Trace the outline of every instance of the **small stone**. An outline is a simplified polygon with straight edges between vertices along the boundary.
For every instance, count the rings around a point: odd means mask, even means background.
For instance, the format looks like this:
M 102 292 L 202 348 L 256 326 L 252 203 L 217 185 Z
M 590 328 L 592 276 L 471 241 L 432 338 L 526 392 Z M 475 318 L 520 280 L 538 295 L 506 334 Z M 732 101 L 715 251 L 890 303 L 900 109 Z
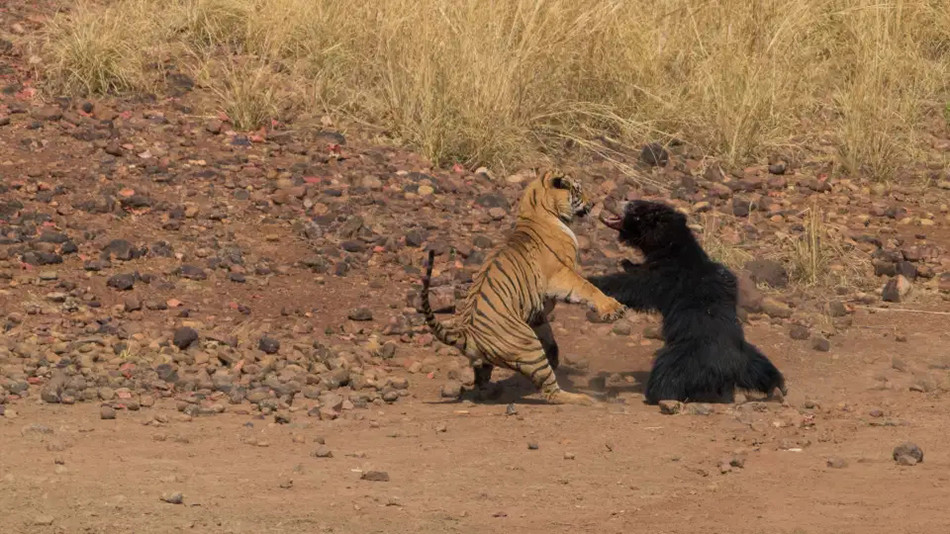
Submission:
M 280 342 L 276 339 L 272 338 L 268 336 L 262 336 L 259 341 L 258 346 L 259 350 L 268 354 L 275 354 L 279 352 L 280 348 Z
M 528 442 L 527 446 L 529 450 L 538 450 L 540 445 L 536 442 L 530 441 L 532 442 Z
M 923 461 L 923 451 L 915 443 L 909 442 L 905 442 L 894 448 L 892 456 L 894 460 L 901 465 L 915 465 Z
M 503 219 L 507 216 L 507 212 L 505 209 L 498 207 L 493 207 L 488 209 L 488 215 L 494 220 L 499 220 Z
M 662 414 L 671 415 L 680 413 L 683 409 L 683 403 L 679 401 L 675 400 L 662 400 L 658 402 L 659 409 Z
M 787 167 L 786 163 L 783 161 L 779 161 L 769 165 L 768 168 L 768 172 L 775 175 L 782 175 L 786 173 Z
M 792 314 L 792 308 L 786 304 L 771 297 L 767 296 L 761 300 L 761 307 L 762 311 L 771 317 L 776 318 L 789 318 Z
M 190 346 L 197 340 L 199 336 L 197 331 L 190 327 L 183 326 L 176 329 L 173 335 L 173 343 L 178 349 L 183 350 L 187 349 Z
M 795 324 L 790 327 L 789 331 L 789 335 L 791 339 L 798 340 L 804 340 L 808 339 L 810 335 L 810 331 L 805 325 Z
M 703 416 L 707 416 L 713 413 L 712 408 L 708 404 L 698 403 L 689 403 L 685 405 L 685 413 L 690 415 Z
M 624 321 L 618 322 L 613 325 L 612 332 L 613 334 L 621 336 L 629 336 L 632 332 L 632 327 L 629 322 Z
M 440 392 L 442 398 L 456 399 L 460 397 L 462 393 L 462 386 L 460 382 L 453 380 L 451 380 L 442 385 Z
M 822 336 L 815 336 L 812 340 L 811 346 L 813 350 L 820 352 L 830 352 L 830 341 Z
M 38 526 L 48 526 L 52 525 L 55 520 L 53 516 L 47 514 L 39 515 L 33 518 L 33 525 Z
M 376 482 L 388 482 L 390 479 L 388 473 L 384 471 L 371 470 L 369 471 L 363 472 L 360 478 L 364 480 Z
M 911 292 L 912 284 L 904 275 L 897 275 L 896 277 L 892 278 L 887 282 L 882 291 L 882 299 L 886 302 L 902 302 L 906 296 Z
M 575 458 L 575 454 L 571 452 L 565 452 L 563 457 L 564 457 L 565 460 L 574 460 Z
M 371 310 L 365 307 L 361 307 L 351 310 L 348 314 L 348 319 L 355 321 L 371 321 L 373 318 L 373 314 Z
M 160 498 L 164 502 L 171 504 L 183 504 L 183 494 L 180 492 L 170 492 L 168 493 L 163 493 Z
M 845 459 L 838 457 L 832 457 L 827 459 L 826 464 L 829 467 L 835 469 L 842 469 L 847 467 L 848 463 Z
M 665 166 L 669 160 L 669 153 L 663 146 L 658 143 L 649 143 L 642 148 L 640 156 L 640 160 L 648 165 L 660 167 Z
M 114 408 L 107 405 L 105 405 L 100 407 L 100 418 L 104 420 L 112 420 L 116 418 L 116 412 Z
M 837 300 L 831 301 L 828 305 L 828 312 L 831 317 L 842 317 L 848 315 L 848 311 L 847 308 L 843 302 Z
M 643 337 L 646 339 L 664 340 L 663 339 L 662 331 L 658 327 L 651 325 L 644 327 L 643 333 Z
M 315 458 L 332 458 L 333 454 L 331 450 L 327 445 L 321 445 L 311 453 L 311 456 Z
M 913 466 L 919 463 L 917 459 L 912 456 L 908 455 L 901 455 L 897 457 L 896 456 L 895 460 L 898 465 L 905 466 Z
M 214 119 L 208 122 L 205 126 L 206 131 L 210 133 L 215 135 L 220 134 L 223 128 L 224 124 L 221 120 Z
M 131 273 L 124 273 L 122 274 L 118 274 L 111 277 L 107 280 L 107 286 L 120 291 L 125 291 L 133 288 L 135 281 L 135 275 Z
M 780 289 L 788 286 L 789 276 L 784 266 L 779 261 L 764 259 L 760 259 L 751 261 L 745 264 L 744 268 L 750 275 L 753 281 L 759 284 L 765 284 L 772 288 Z

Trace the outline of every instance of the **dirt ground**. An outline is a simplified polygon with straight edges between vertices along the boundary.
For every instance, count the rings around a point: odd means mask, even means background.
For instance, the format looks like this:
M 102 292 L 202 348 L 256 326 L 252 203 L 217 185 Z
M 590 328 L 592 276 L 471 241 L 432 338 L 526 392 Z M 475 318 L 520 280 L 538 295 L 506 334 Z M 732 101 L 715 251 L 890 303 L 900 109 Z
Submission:
M 502 397 L 480 402 L 451 393 L 472 382 L 464 360 L 432 340 L 414 304 L 426 249 L 438 251 L 434 300 L 449 311 L 484 256 L 509 229 L 524 176 L 488 176 L 473 169 L 434 167 L 416 154 L 377 144 L 334 124 L 280 124 L 261 132 L 233 132 L 227 118 L 208 113 L 208 97 L 169 65 L 175 96 L 152 98 L 55 99 L 38 89 L 25 44 L 44 21 L 27 1 L 0 5 L 0 82 L 0 410 L 0 531 L 5 533 L 206 532 L 444 533 L 627 532 L 752 534 L 937 533 L 950 528 L 950 447 L 950 327 L 950 181 L 946 174 L 883 188 L 829 175 L 822 166 L 761 164 L 720 173 L 689 152 L 672 146 L 666 166 L 640 161 L 634 146 L 627 164 L 666 189 L 651 188 L 597 158 L 576 161 L 598 202 L 637 197 L 665 199 L 690 213 L 704 229 L 704 243 L 766 264 L 737 270 L 746 282 L 742 304 L 747 335 L 786 375 L 790 392 L 784 402 L 743 399 L 733 405 L 688 405 L 672 416 L 642 402 L 641 390 L 657 347 L 656 318 L 632 314 L 616 324 L 592 324 L 581 307 L 559 303 L 553 325 L 561 350 L 563 387 L 600 397 L 596 407 L 546 405 L 524 379 L 496 370 Z M 809 206 L 825 213 L 821 237 L 837 244 L 821 267 L 851 278 L 808 288 L 790 280 L 789 242 L 804 242 Z M 622 252 L 610 231 L 592 219 L 577 223 L 584 274 L 616 269 Z M 911 466 L 894 461 L 893 450 L 907 441 L 924 450 L 923 461 Z
M 606 402 L 596 407 L 554 407 L 518 399 L 501 399 L 498 404 L 440 401 L 437 381 L 411 376 L 412 395 L 403 403 L 367 411 L 358 419 L 317 421 L 295 413 L 287 425 L 249 414 L 228 413 L 183 421 L 170 401 L 111 420 L 99 420 L 97 405 L 56 406 L 27 403 L 18 406 L 19 417 L 1 421 L 0 498 L 6 532 L 427 532 L 510 532 L 815 533 L 942 532 L 950 522 L 950 460 L 945 443 L 948 397 L 907 390 L 908 373 L 892 369 L 897 355 L 910 367 L 922 367 L 946 357 L 946 322 L 880 313 L 862 317 L 829 358 L 795 345 L 771 327 L 751 328 L 750 339 L 766 348 L 790 379 L 789 406 L 802 406 L 807 398 L 814 409 L 800 410 L 773 403 L 715 407 L 712 415 L 665 415 L 638 402 Z M 603 326 L 578 335 L 567 334 L 561 321 L 584 319 L 565 312 L 557 323 L 566 358 L 590 363 L 587 372 L 569 367 L 560 375 L 579 387 L 598 372 L 641 372 L 648 368 L 650 348 L 597 333 Z M 894 445 L 912 439 L 926 452 L 923 463 L 910 467 L 896 465 L 890 456 Z M 897 342 L 888 334 L 895 323 L 915 327 L 907 342 Z M 388 482 L 360 480 L 360 471 L 385 470 Z M 322 439 L 333 453 L 329 458 L 312 457 Z M 163 503 L 162 494 L 182 493 L 182 505 Z M 744 465 L 722 473 L 719 464 L 737 459 Z M 505 391 L 530 390 L 519 378 Z M 506 415 L 505 400 L 513 400 L 517 414 Z M 830 468 L 829 458 L 846 464 Z

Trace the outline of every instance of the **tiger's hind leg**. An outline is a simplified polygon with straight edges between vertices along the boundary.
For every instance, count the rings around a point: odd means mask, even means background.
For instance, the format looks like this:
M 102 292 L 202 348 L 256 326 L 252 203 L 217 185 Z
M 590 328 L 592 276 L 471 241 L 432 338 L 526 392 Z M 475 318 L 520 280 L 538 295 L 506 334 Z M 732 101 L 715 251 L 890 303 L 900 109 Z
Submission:
M 563 391 L 558 384 L 554 370 L 550 364 L 540 341 L 536 340 L 536 346 L 519 354 L 508 364 L 513 368 L 530 379 L 548 402 L 555 404 L 567 404 L 590 405 L 595 402 L 592 398 L 583 394 Z
M 555 370 L 559 367 L 559 348 L 553 335 L 553 331 L 549 322 L 545 321 L 540 324 L 532 327 L 541 344 L 547 360 L 552 369 Z
M 556 304 L 556 299 L 546 299 L 543 311 L 537 315 L 530 325 L 535 335 L 541 343 L 545 354 L 552 369 L 556 370 L 559 365 L 559 348 L 554 337 L 553 330 L 549 322 L 549 316 Z

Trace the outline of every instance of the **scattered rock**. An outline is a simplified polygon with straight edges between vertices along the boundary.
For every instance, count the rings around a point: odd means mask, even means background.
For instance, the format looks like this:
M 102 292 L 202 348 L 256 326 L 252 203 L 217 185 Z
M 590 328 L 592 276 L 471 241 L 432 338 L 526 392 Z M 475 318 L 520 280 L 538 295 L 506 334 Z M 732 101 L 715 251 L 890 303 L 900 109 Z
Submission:
M 750 261 L 745 264 L 744 269 L 748 271 L 753 281 L 759 284 L 765 284 L 772 288 L 780 289 L 788 286 L 789 276 L 784 266 L 777 261 L 764 259 Z
M 104 405 L 100 407 L 100 418 L 104 420 L 112 420 L 116 418 L 116 411 L 112 406 Z
M 892 278 L 887 282 L 882 291 L 882 299 L 886 302 L 902 302 L 906 296 L 910 293 L 912 285 L 908 279 L 902 275 L 897 275 L 896 277 Z
M 904 442 L 893 449 L 892 457 L 899 465 L 912 466 L 922 462 L 924 457 L 922 449 L 914 443 L 910 442 Z
M 176 329 L 173 335 L 173 343 L 178 349 L 183 350 L 187 349 L 190 346 L 198 339 L 199 335 L 197 331 L 190 327 L 184 326 Z
M 462 393 L 462 385 L 459 381 L 452 380 L 442 384 L 440 392 L 442 398 L 456 399 L 460 397 Z
M 665 167 L 669 161 L 669 153 L 663 146 L 658 143 L 649 143 L 642 148 L 640 155 L 640 160 L 648 165 L 656 167 Z
M 363 472 L 360 478 L 363 480 L 377 482 L 387 482 L 391 480 L 387 472 L 383 471 L 373 470 Z
M 353 309 L 349 312 L 347 317 L 351 320 L 356 321 L 369 321 L 373 320 L 373 314 L 371 310 L 363 307 Z
M 169 492 L 167 493 L 163 493 L 160 498 L 161 501 L 171 504 L 183 504 L 183 494 L 179 492 Z
M 820 352 L 826 352 L 830 351 L 830 341 L 822 336 L 814 336 L 812 340 L 811 346 L 813 350 Z
M 835 469 L 842 469 L 847 467 L 848 463 L 845 459 L 838 457 L 831 457 L 827 459 L 826 464 L 829 467 Z
M 789 335 L 791 339 L 798 340 L 807 340 L 810 336 L 810 332 L 807 326 L 797 324 L 793 324 L 789 330 Z
M 679 414 L 683 409 L 683 403 L 679 401 L 673 400 L 662 400 L 658 402 L 660 413 L 668 415 Z
M 267 354 L 275 354 L 279 352 L 281 344 L 277 339 L 270 337 L 265 335 L 260 338 L 258 345 L 259 350 Z
M 135 281 L 135 275 L 131 273 L 125 273 L 121 274 L 118 274 L 111 277 L 107 280 L 107 286 L 120 291 L 125 291 L 130 290 L 134 287 Z
M 333 454 L 331 450 L 327 445 L 321 445 L 311 453 L 311 456 L 315 458 L 332 458 Z
M 790 318 L 792 314 L 792 308 L 786 304 L 771 297 L 767 296 L 761 300 L 761 308 L 764 313 L 773 318 Z

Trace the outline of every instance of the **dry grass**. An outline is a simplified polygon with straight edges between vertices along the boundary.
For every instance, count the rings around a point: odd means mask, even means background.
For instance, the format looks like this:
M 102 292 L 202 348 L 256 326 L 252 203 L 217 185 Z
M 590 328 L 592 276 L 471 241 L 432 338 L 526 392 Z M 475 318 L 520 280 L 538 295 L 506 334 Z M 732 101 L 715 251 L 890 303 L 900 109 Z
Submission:
M 754 259 L 754 255 L 739 244 L 731 243 L 723 239 L 724 231 L 724 225 L 721 219 L 716 215 L 704 214 L 702 218 L 702 231 L 699 236 L 700 245 L 712 259 L 725 265 L 736 272 L 743 269 L 746 263 Z
M 823 244 L 822 212 L 815 204 L 807 210 L 805 222 L 805 231 L 794 243 L 791 256 L 793 278 L 807 286 L 817 285 L 828 272 L 828 265 L 830 260 L 828 247 Z
M 849 245 L 841 230 L 826 222 L 825 214 L 815 202 L 804 213 L 804 232 L 789 244 L 783 254 L 785 263 L 789 266 L 792 281 L 797 283 L 800 289 L 809 289 L 820 292 L 840 286 L 866 288 L 868 281 L 866 274 L 870 268 L 868 256 Z
M 374 125 L 438 161 L 495 164 L 514 162 L 556 147 L 562 138 L 606 134 L 630 143 L 675 136 L 735 164 L 771 153 L 796 151 L 816 138 L 827 139 L 835 149 L 831 155 L 844 172 L 886 179 L 914 157 L 911 148 L 927 113 L 942 113 L 950 70 L 950 4 L 941 0 L 763 0 L 755 3 L 720 0 L 513 0 L 502 2 L 475 0 L 380 0 L 373 2 L 341 2 L 333 0 L 120 0 L 84 5 L 53 20 L 42 48 L 42 71 L 53 90 L 75 94 L 140 90 L 162 80 L 146 66 L 166 59 L 180 64 L 193 57 L 228 65 L 234 56 L 251 56 L 294 79 L 295 101 L 314 113 L 331 112 Z M 245 127 L 269 114 L 237 110 L 270 106 L 223 91 L 221 109 L 240 117 Z M 199 71 L 210 67 L 191 63 Z

